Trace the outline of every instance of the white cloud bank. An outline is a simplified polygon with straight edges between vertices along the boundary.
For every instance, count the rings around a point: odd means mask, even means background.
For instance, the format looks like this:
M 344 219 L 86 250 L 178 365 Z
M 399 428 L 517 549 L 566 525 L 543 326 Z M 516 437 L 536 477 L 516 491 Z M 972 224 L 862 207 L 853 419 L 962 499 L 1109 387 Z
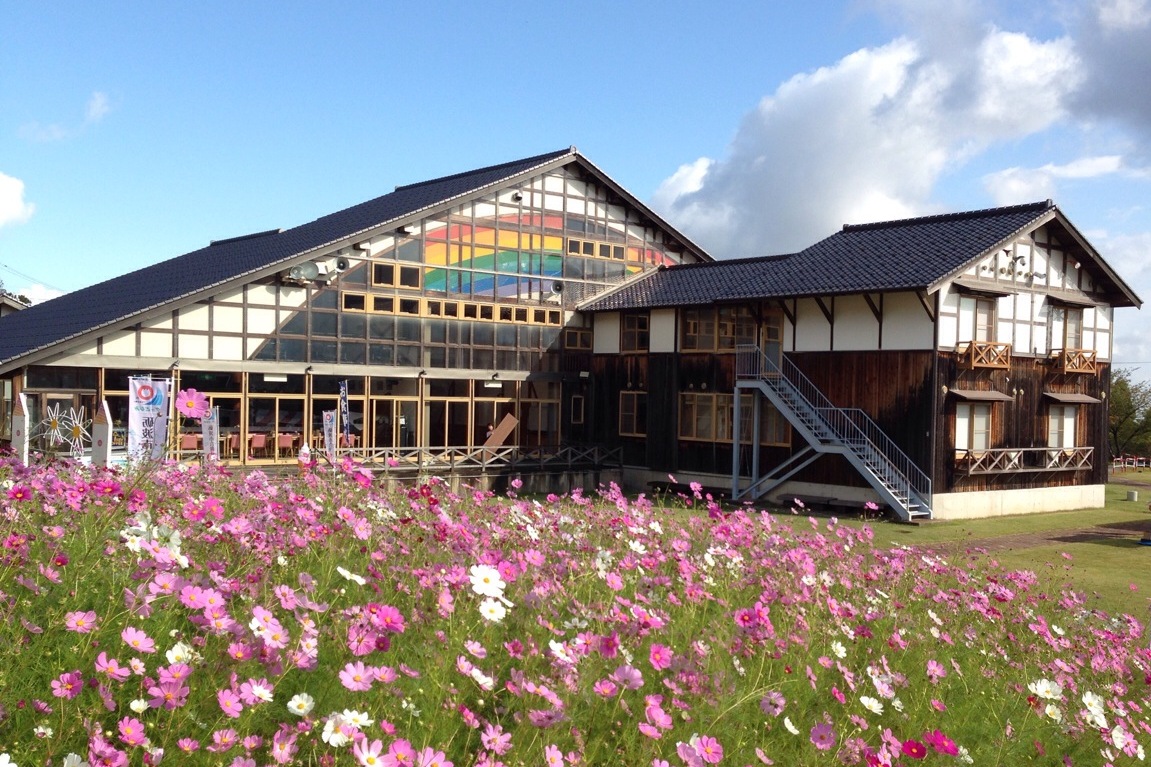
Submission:
M 660 186 L 652 202 L 690 235 L 720 258 L 793 251 L 833 232 L 844 223 L 891 219 L 932 211 L 931 195 L 941 176 L 997 142 L 1016 140 L 1047 128 L 1065 115 L 1065 99 L 1079 83 L 1080 63 L 1070 38 L 1038 41 L 1022 34 L 990 28 L 972 36 L 975 44 L 941 44 L 945 54 L 936 56 L 923 42 L 904 37 L 883 46 L 853 52 L 834 65 L 790 78 L 745 117 L 724 159 L 701 158 L 683 166 Z
M 25 200 L 25 186 L 23 181 L 0 172 L 0 228 L 12 224 L 18 224 L 26 221 L 34 214 L 35 206 Z

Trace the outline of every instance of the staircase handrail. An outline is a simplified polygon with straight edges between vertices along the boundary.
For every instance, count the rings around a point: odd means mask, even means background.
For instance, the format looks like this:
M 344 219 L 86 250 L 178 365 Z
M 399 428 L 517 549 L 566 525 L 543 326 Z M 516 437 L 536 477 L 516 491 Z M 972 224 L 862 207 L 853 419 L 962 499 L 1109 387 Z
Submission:
M 823 393 L 792 361 L 783 356 L 780 366 L 756 345 L 740 345 L 737 349 L 737 378 L 756 378 L 764 380 L 776 377 L 786 380 L 817 413 L 832 436 L 841 442 L 864 441 L 881 454 L 898 470 L 907 486 L 927 502 L 931 497 L 931 480 L 882 430 L 866 413 L 858 409 L 845 409 L 835 406 Z M 884 477 L 887 482 L 894 484 L 891 477 Z

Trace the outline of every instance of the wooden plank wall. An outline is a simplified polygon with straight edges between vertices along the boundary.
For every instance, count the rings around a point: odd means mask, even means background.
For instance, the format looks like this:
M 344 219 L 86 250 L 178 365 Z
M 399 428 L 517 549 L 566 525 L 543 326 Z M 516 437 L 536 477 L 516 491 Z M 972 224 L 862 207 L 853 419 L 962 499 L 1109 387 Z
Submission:
M 914 462 L 926 471 L 930 464 L 931 451 L 933 368 L 934 351 L 880 351 L 791 353 L 787 355 L 835 406 L 846 408 L 853 407 L 863 409 Z M 797 478 L 801 481 L 820 482 L 863 487 L 868 485 L 843 457 L 823 456 Z M 793 439 L 796 449 L 803 448 L 802 440 L 797 435 Z

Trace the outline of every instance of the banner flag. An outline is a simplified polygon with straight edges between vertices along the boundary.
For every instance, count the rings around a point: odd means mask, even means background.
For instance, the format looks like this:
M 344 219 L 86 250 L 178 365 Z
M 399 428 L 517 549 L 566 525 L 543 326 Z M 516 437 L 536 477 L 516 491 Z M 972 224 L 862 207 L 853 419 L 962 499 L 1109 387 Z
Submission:
M 351 423 L 348 396 L 348 380 L 339 381 L 340 409 L 340 421 L 342 425 L 343 443 L 344 447 L 351 447 L 350 432 Z
M 210 409 L 201 419 L 202 442 L 205 458 L 210 461 L 215 461 L 219 459 L 219 406 Z
M 334 410 L 322 411 L 323 425 L 324 450 L 330 462 L 334 464 L 336 460 L 337 424 L 337 415 L 338 411 Z
M 135 459 L 154 456 L 158 444 L 161 456 L 166 445 L 167 427 L 167 416 L 169 405 L 170 380 L 141 377 L 129 378 L 129 410 L 127 444 L 129 457 Z M 157 433 L 157 420 L 162 417 L 162 433 Z

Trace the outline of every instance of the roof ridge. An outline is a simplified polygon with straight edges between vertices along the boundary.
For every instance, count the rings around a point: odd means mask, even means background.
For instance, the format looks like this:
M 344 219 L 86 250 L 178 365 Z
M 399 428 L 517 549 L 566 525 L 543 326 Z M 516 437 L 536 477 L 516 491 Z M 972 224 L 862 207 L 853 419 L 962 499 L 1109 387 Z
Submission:
M 497 170 L 504 167 L 517 166 L 533 162 L 543 162 L 558 158 L 566 154 L 576 154 L 574 145 L 565 149 L 548 152 L 538 155 L 466 171 L 395 187 L 394 191 L 408 190 L 478 174 Z
M 676 264 L 666 267 L 667 270 L 678 270 L 696 268 L 703 266 L 708 266 L 715 267 L 721 265 L 755 263 L 776 261 L 780 261 L 795 256 L 797 253 L 787 253 L 762 256 L 745 257 L 733 259 L 717 259 L 711 262 L 699 262 Z
M 916 224 L 959 220 L 1011 213 L 1034 209 L 1038 212 L 1049 210 L 1056 206 L 1052 199 L 1042 201 L 1006 206 L 907 218 L 857 224 L 844 224 L 842 228 L 843 232 L 872 230 L 898 226 L 904 226 Z

